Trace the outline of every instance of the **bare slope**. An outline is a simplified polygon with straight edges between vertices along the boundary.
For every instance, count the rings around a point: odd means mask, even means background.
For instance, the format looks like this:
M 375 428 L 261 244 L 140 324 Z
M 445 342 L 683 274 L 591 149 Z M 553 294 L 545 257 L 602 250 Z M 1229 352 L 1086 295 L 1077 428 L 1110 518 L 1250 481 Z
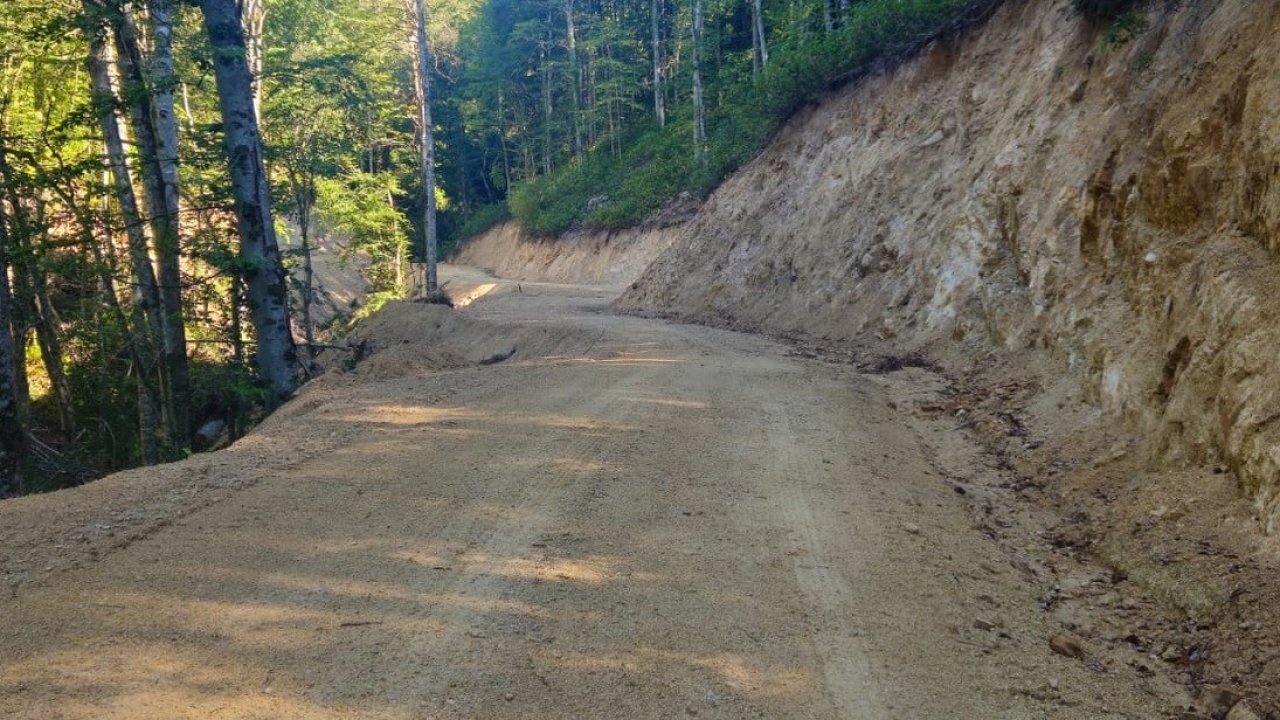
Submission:
M 542 239 L 528 236 L 510 221 L 466 241 L 455 254 L 454 260 L 459 263 L 484 269 L 509 279 L 621 287 L 635 280 L 671 243 L 679 233 L 680 225 L 657 224 L 612 232 L 574 232 L 557 239 Z
M 683 235 L 626 295 L 621 305 L 840 343 L 883 341 L 900 352 L 925 347 L 954 369 L 967 370 L 988 351 L 1039 350 L 1045 378 L 1071 377 L 1078 396 L 1132 423 L 1145 443 L 1140 451 L 1164 466 L 1224 461 L 1234 470 L 1268 532 L 1280 521 L 1280 364 L 1274 361 L 1280 342 L 1280 272 L 1276 264 L 1280 201 L 1274 160 L 1280 153 L 1277 127 L 1280 8 L 1241 0 L 1166 4 L 1150 11 L 1151 27 L 1126 46 L 1108 49 L 1065 0 L 1009 1 L 989 24 L 959 39 L 936 44 L 924 58 L 850 88 L 790 124 L 764 155 L 718 191 Z

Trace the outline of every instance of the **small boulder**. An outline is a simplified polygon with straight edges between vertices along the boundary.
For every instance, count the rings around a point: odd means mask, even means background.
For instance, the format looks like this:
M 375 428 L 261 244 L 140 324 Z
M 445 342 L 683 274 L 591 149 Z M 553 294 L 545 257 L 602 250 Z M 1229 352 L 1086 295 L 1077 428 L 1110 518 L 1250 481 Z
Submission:
M 1252 708 L 1246 701 L 1241 701 L 1234 706 L 1226 716 L 1225 720 L 1262 720 L 1261 716 L 1256 712 Z
M 1077 659 L 1084 656 L 1085 650 L 1082 642 L 1073 636 L 1067 633 L 1058 633 L 1051 637 L 1049 641 L 1050 648 L 1056 653 L 1063 656 Z

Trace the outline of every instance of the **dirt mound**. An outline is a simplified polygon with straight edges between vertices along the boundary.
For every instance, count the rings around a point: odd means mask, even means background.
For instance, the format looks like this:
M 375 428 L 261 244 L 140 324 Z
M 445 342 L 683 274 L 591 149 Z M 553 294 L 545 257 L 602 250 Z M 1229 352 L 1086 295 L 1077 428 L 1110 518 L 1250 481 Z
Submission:
M 490 364 L 511 360 L 543 360 L 561 358 L 583 352 L 596 341 L 598 333 L 554 326 L 540 327 L 526 324 L 515 325 L 486 319 L 483 314 L 436 304 L 399 301 L 389 303 L 378 312 L 360 322 L 344 341 L 353 351 L 328 350 L 319 359 L 331 374 L 349 374 L 362 380 L 386 380 L 431 372 Z M 505 297 L 507 302 L 518 302 L 519 295 L 505 289 L 485 295 L 489 299 Z M 473 294 L 461 289 L 475 284 L 458 283 L 463 297 Z

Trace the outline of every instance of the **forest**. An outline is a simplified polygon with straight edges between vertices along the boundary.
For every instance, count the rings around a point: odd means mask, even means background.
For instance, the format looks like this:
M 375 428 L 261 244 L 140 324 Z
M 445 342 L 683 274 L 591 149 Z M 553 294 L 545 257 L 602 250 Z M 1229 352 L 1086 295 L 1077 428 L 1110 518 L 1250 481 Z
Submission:
M 180 459 L 210 443 L 206 429 L 233 441 L 313 375 L 313 352 L 344 329 L 313 322 L 311 252 L 317 236 L 341 235 L 349 253 L 367 258 L 365 313 L 387 299 L 435 290 L 435 260 L 456 241 L 510 218 L 535 234 L 553 236 L 571 228 L 613 228 L 637 224 L 670 203 L 697 201 L 758 152 L 784 119 L 831 88 L 894 63 L 928 42 L 991 11 L 994 0 L 54 0 L 8 0 L 0 6 L 0 328 L 0 498 L 72 486 L 119 469 Z

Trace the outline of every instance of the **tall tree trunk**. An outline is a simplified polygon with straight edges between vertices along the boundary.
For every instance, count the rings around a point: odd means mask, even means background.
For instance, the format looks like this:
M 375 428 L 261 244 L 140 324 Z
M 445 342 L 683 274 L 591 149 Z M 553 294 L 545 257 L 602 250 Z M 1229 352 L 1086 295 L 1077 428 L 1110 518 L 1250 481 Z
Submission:
M 12 306 L 6 253 L 8 242 L 8 220 L 2 199 L 0 199 L 0 499 L 17 496 L 23 492 L 22 461 L 25 450 L 25 433 L 21 425 L 17 364 L 24 361 L 12 333 Z M 0 146 L 0 153 L 4 152 L 4 148 Z
M 438 288 L 437 267 L 438 257 L 436 190 L 434 135 L 432 125 L 430 86 L 430 51 L 427 34 L 428 18 L 425 0 L 415 0 L 415 46 L 416 50 L 415 67 L 415 93 L 419 111 L 417 119 L 420 133 L 420 168 L 423 196 L 426 274 L 425 286 L 426 292 L 435 292 Z
M 111 175 L 112 185 L 125 227 L 134 286 L 132 294 L 133 302 L 147 317 L 146 327 L 157 340 L 161 334 L 161 326 L 159 292 L 154 269 L 151 263 L 146 235 L 127 161 L 124 137 L 115 111 L 116 95 L 111 79 L 110 69 L 113 58 L 103 30 L 90 34 L 90 55 L 88 66 L 95 108 L 98 114 L 99 126 L 104 138 L 107 164 Z
M 242 0 L 242 22 L 245 33 L 246 45 L 246 60 L 251 76 L 255 117 L 260 125 L 262 121 L 261 100 L 262 93 L 261 82 L 265 52 L 265 24 L 267 13 L 264 0 Z
M 541 85 L 543 105 L 543 175 L 549 175 L 552 171 L 552 112 L 551 71 L 547 56 L 545 44 L 540 50 L 540 64 L 542 71 L 542 81 Z
M 241 311 L 243 296 L 242 282 L 234 274 L 231 278 L 230 299 L 230 331 L 233 354 L 233 363 L 237 371 L 243 371 L 246 367 L 243 321 Z M 229 438 L 233 442 L 241 437 L 242 429 L 240 425 L 241 407 L 240 395 L 232 392 L 230 400 L 231 405 L 227 421 Z
M 308 357 L 314 358 L 318 350 L 315 344 L 315 329 L 312 310 L 315 294 L 313 254 L 311 240 L 311 213 L 309 193 L 300 187 L 296 191 L 297 197 L 299 230 L 301 241 L 301 249 L 303 264 L 303 276 L 301 305 L 304 339 L 307 345 Z
M 236 0 L 199 0 L 205 27 L 213 52 L 213 62 L 240 236 L 240 251 L 252 320 L 257 336 L 256 365 L 269 390 L 269 407 L 276 407 L 294 392 L 297 355 L 290 328 L 287 285 L 274 227 L 259 130 L 254 112 L 251 79 L 245 56 L 245 42 Z
M 577 50 L 574 4 L 574 0 L 564 0 L 564 10 L 566 18 L 567 48 L 570 72 L 571 118 L 575 158 L 581 158 L 584 151 L 581 130 L 581 86 L 580 66 Z
M 113 60 L 104 27 L 87 31 L 90 47 L 88 66 L 94 103 L 104 141 L 109 177 L 125 228 L 132 276 L 131 306 L 133 318 L 131 352 L 139 387 L 139 420 L 144 464 L 153 465 L 158 461 L 156 434 L 162 404 L 161 381 L 156 354 L 156 346 L 162 333 L 157 282 L 149 255 L 145 233 L 129 171 L 119 120 L 114 109 L 116 98 L 109 71 Z M 114 294 L 114 278 L 109 272 L 103 280 Z M 112 293 L 113 307 L 119 308 Z M 121 311 L 120 323 L 125 325 Z M 108 252 L 108 260 L 115 254 Z
M 53 393 L 58 413 L 59 428 L 69 441 L 75 443 L 77 432 L 72 392 L 65 368 L 57 314 L 50 300 L 45 272 L 32 246 L 28 244 L 24 249 L 28 256 L 28 265 L 24 270 L 30 273 L 29 285 L 36 319 L 35 327 L 38 347 Z
M 822 0 L 822 26 L 828 33 L 836 29 L 836 25 L 835 14 L 832 10 L 831 5 L 831 0 Z
M 661 0 L 651 0 L 652 43 L 652 72 L 655 116 L 660 127 L 665 127 L 666 123 L 665 97 L 663 93 L 662 73 L 661 69 L 662 57 L 662 50 L 660 29 L 662 17 Z
M 752 4 L 753 42 L 759 71 L 767 68 L 769 59 L 762 8 L 762 0 L 751 0 Z
M 165 415 L 175 451 L 189 444 L 191 435 L 190 420 L 191 395 L 181 292 L 178 188 L 177 179 L 176 119 L 173 112 L 172 86 L 166 90 L 167 101 L 158 97 L 155 83 L 148 83 L 143 73 L 145 61 L 135 20 L 128 11 L 113 18 L 119 58 L 138 155 L 156 256 L 164 362 L 162 368 L 166 388 Z M 157 109 L 162 102 L 168 102 L 164 112 Z M 173 84 L 171 72 L 166 84 Z M 158 34 L 167 37 L 172 31 Z
M 705 0 L 694 0 L 692 32 L 693 92 L 695 113 L 694 134 L 695 152 L 700 162 L 705 162 L 706 138 L 705 107 L 702 73 L 702 47 Z
M 498 123 L 499 136 L 502 155 L 503 175 L 504 184 L 503 189 L 504 194 L 509 193 L 511 184 L 511 175 L 507 137 L 507 129 L 505 116 L 504 99 L 504 95 L 500 85 L 497 95 Z
M 164 337 L 165 364 L 168 369 L 173 397 L 173 441 L 178 449 L 190 446 L 194 431 L 191 415 L 191 390 L 184 323 L 180 261 L 181 245 L 178 139 L 178 120 L 175 108 L 175 90 L 177 83 L 172 47 L 173 25 L 173 0 L 149 0 L 153 51 L 149 89 L 151 94 L 156 150 L 165 215 L 163 233 L 157 233 L 157 251 Z

